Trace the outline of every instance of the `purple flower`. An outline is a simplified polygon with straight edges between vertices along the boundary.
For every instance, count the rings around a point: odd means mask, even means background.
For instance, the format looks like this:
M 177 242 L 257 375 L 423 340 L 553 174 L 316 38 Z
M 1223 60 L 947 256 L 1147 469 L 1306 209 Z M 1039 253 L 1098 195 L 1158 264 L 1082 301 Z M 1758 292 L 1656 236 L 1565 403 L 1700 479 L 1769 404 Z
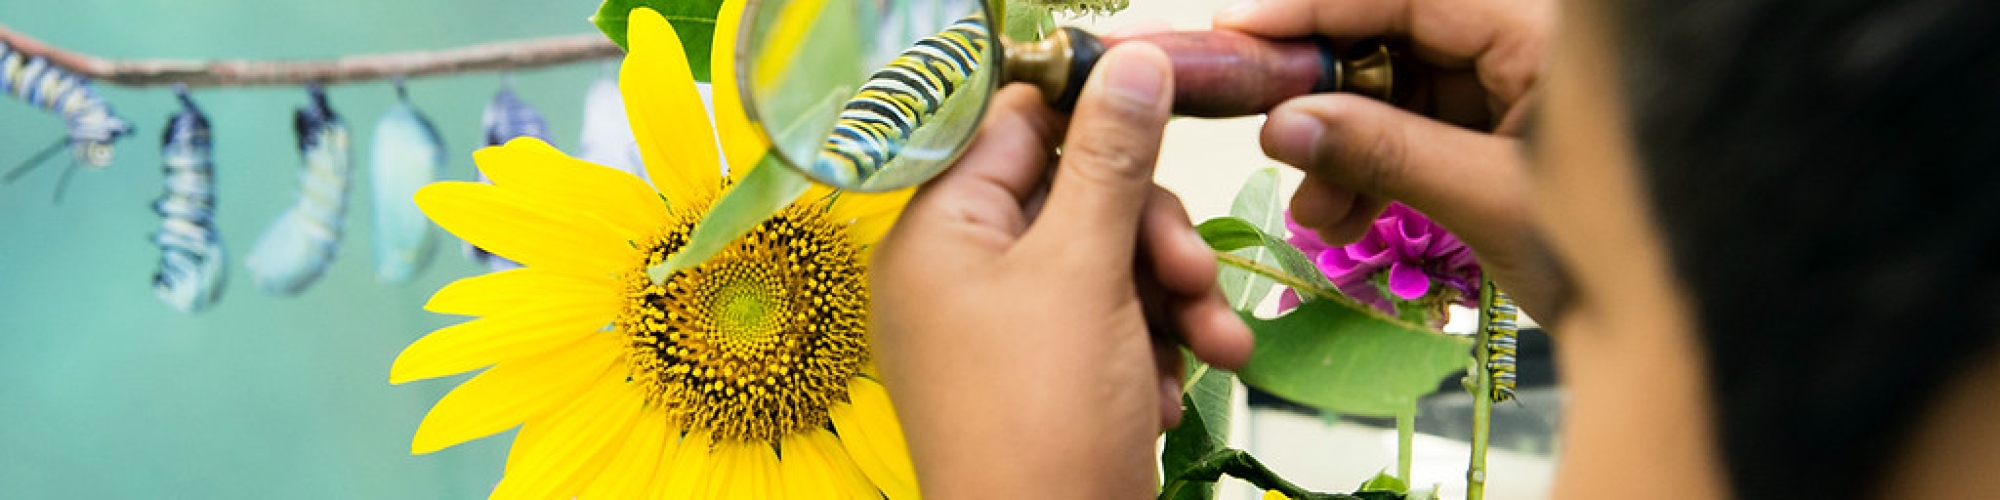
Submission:
M 1339 247 L 1331 247 L 1322 242 L 1315 232 L 1296 223 L 1287 212 L 1286 220 L 1291 233 L 1288 241 L 1301 250 L 1346 295 L 1387 313 L 1413 319 L 1424 318 L 1426 323 L 1442 322 L 1445 305 L 1455 303 L 1476 308 L 1481 271 L 1470 247 L 1419 212 L 1400 203 L 1392 203 L 1373 223 L 1366 234 L 1357 242 Z M 1281 298 L 1281 309 L 1288 310 L 1300 303 L 1296 293 L 1288 290 Z

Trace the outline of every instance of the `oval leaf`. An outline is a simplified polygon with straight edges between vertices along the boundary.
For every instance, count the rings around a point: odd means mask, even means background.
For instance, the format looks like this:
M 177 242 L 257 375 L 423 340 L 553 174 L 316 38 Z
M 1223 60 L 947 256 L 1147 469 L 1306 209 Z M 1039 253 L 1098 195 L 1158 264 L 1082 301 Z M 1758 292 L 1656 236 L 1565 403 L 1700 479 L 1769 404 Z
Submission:
M 1272 320 L 1263 320 L 1244 313 L 1243 318 L 1256 335 L 1251 362 L 1238 374 L 1245 384 L 1300 403 L 1336 413 L 1388 417 L 1408 407 L 1416 398 L 1434 391 L 1442 378 L 1464 370 L 1469 353 L 1470 342 L 1381 316 L 1342 301 L 1318 300 L 1304 302 L 1297 310 Z
M 1254 173 L 1244 184 L 1233 201 L 1230 215 L 1248 222 L 1265 234 L 1282 235 L 1285 230 L 1283 206 L 1279 197 L 1279 174 L 1276 168 L 1265 168 Z M 1218 277 L 1226 301 L 1237 311 L 1250 311 L 1265 299 L 1276 283 L 1270 278 L 1235 267 L 1222 267 Z M 1236 249 L 1232 253 L 1259 264 L 1274 267 L 1280 266 L 1275 253 L 1263 244 L 1255 247 Z

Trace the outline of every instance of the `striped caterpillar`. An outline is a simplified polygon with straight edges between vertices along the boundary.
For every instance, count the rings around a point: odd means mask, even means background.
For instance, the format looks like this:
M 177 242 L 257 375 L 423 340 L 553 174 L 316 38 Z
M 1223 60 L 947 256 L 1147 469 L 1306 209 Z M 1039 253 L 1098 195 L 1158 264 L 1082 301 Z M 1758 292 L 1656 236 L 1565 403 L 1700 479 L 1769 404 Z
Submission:
M 938 35 L 921 39 L 865 82 L 857 96 L 845 105 L 828 139 L 811 167 L 814 174 L 837 185 L 859 185 L 897 157 L 916 130 L 937 113 L 979 67 L 981 55 L 990 47 L 990 32 L 985 23 L 976 17 L 959 19 Z
M 1495 403 L 1511 400 L 1514 396 L 1517 378 L 1518 328 L 1519 309 L 1507 294 L 1496 289 L 1493 293 L 1492 303 L 1488 311 L 1488 324 L 1486 329 L 1488 358 L 1486 369 L 1492 374 L 1493 388 L 1490 398 Z

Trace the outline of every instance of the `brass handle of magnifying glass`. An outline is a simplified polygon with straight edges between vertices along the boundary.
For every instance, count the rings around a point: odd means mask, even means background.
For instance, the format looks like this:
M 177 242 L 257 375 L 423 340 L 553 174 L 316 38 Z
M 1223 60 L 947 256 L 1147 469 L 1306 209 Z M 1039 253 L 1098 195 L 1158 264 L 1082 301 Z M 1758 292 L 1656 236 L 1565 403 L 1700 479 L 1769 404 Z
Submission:
M 1177 115 L 1203 117 L 1228 117 L 1262 114 L 1285 100 L 1312 93 L 1337 92 L 1357 93 L 1397 105 L 1407 104 L 1411 82 L 1398 82 L 1397 58 L 1380 42 L 1363 42 L 1338 52 L 1330 43 L 1320 39 L 1268 40 L 1232 31 L 1194 31 L 1158 33 L 1129 37 L 1099 37 L 1075 28 L 1061 28 L 1040 41 L 1006 44 L 1003 75 L 1008 82 L 1027 82 L 1039 87 L 1054 108 L 1071 110 L 1084 81 L 1104 51 L 1123 42 L 1144 41 L 1159 47 L 1168 55 L 1173 67 L 1175 83 L 1174 111 Z

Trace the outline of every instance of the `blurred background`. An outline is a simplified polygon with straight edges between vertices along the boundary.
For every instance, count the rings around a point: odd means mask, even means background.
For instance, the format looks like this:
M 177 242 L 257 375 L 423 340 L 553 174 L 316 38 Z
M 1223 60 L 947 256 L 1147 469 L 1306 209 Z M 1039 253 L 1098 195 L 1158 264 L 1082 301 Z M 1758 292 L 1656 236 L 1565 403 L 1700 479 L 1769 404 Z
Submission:
M 353 132 L 355 161 L 344 240 L 324 278 L 297 297 L 269 297 L 253 287 L 240 261 L 271 220 L 295 202 L 300 162 L 291 125 L 291 112 L 307 99 L 299 87 L 198 89 L 193 95 L 213 124 L 217 223 L 232 260 L 222 300 L 198 316 L 177 312 L 154 298 L 150 284 L 161 254 L 149 240 L 161 223 L 149 206 L 162 193 L 159 142 L 164 120 L 178 108 L 170 89 L 99 86 L 98 93 L 139 130 L 120 144 L 112 167 L 76 174 L 61 205 L 50 201 L 68 153 L 0 189 L 0 469 L 0 498 L 482 498 L 499 477 L 512 431 L 424 456 L 409 455 L 409 440 L 428 407 L 463 377 L 389 386 L 388 368 L 401 348 L 425 333 L 460 320 L 419 309 L 430 293 L 452 280 L 480 272 L 446 236 L 432 265 L 410 283 L 384 286 L 374 278 L 367 154 L 375 122 L 395 97 L 389 82 L 332 86 L 328 99 Z M 587 20 L 598 0 L 506 0 L 283 2 L 240 0 L 0 0 L 0 24 L 69 50 L 110 58 L 323 58 L 365 53 L 446 48 L 501 40 L 596 32 Z M 1240 389 L 1232 440 L 1309 489 L 1343 492 L 1395 463 L 1395 433 L 1378 422 L 1341 420 L 1262 402 L 1253 410 Z M 1177 120 L 1170 128 L 1157 179 L 1182 196 L 1194 221 L 1226 214 L 1237 187 L 1257 169 L 1278 165 L 1256 146 L 1260 117 L 1228 120 Z M 1490 467 L 1489 498 L 1545 498 L 1557 394 L 1536 388 L 1496 410 L 1522 427 L 1514 444 L 1498 440 Z M 447 179 L 473 179 L 471 152 L 482 144 L 479 113 L 503 83 L 502 74 L 482 73 L 416 79 L 408 84 L 412 101 L 442 132 L 449 155 Z M 1417 444 L 1416 486 L 1441 485 L 1447 499 L 1463 497 L 1465 392 L 1446 390 L 1426 401 Z M 510 74 L 516 93 L 546 116 L 556 147 L 576 151 L 585 89 L 607 66 L 584 63 Z M 1144 23 L 1200 30 L 1228 0 L 1133 0 L 1131 9 L 1115 16 L 1066 20 L 1101 32 Z M 61 118 L 11 99 L 0 104 L 0 167 L 11 168 L 62 135 Z M 1257 498 L 1248 484 L 1224 486 L 1223 498 Z M 1288 192 L 1299 180 L 1294 170 L 1281 169 Z

